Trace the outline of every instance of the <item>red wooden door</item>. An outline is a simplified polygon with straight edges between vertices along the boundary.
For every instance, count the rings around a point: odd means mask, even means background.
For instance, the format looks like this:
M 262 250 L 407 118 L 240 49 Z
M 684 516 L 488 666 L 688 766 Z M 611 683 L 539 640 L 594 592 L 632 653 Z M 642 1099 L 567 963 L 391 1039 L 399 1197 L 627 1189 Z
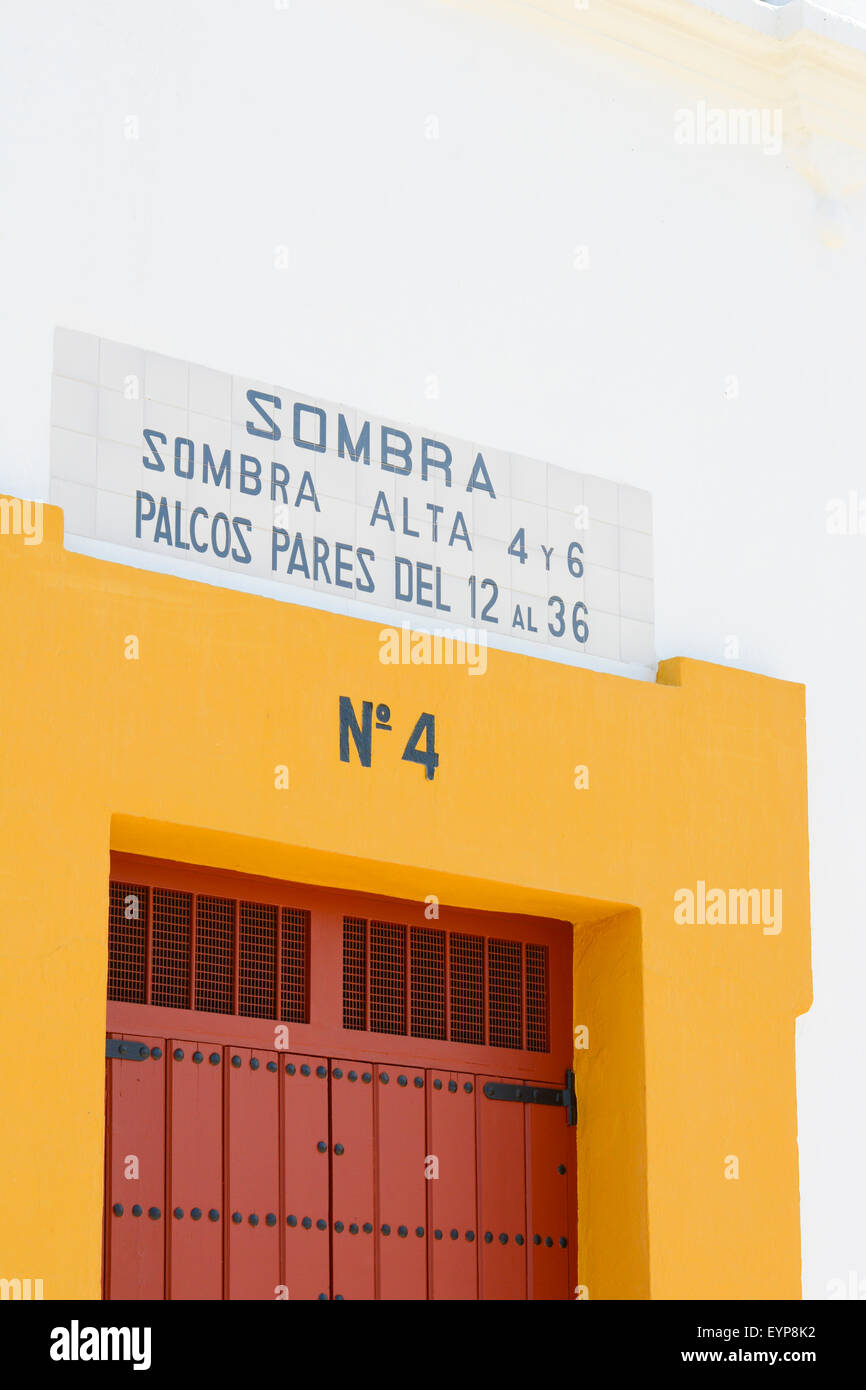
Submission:
M 428 1181 L 430 1245 L 430 1275 L 429 1298 L 439 1300 L 474 1300 L 478 1298 L 478 1239 L 476 1149 L 476 1077 L 467 1073 L 433 1071 L 429 1073 L 427 1093 L 429 1125 Z
M 147 1036 L 122 1036 L 132 1055 L 145 1048 L 148 1055 L 142 1061 L 116 1057 L 107 1059 L 108 1147 L 106 1205 L 106 1298 L 123 1300 L 161 1300 L 164 1296 L 165 1162 L 164 1137 L 165 1058 L 163 1040 Z
M 223 1172 L 222 1129 L 223 1051 L 212 1046 L 175 1039 L 167 1043 L 168 1101 L 166 1124 L 168 1139 L 168 1190 L 166 1220 L 169 1234 L 167 1268 L 167 1298 L 174 1300 L 220 1300 L 223 1296 Z
M 522 1104 L 488 1099 L 483 1090 L 488 1081 L 509 1081 L 509 1077 L 478 1077 L 477 1134 L 480 1253 L 479 1258 L 480 1297 L 485 1300 L 526 1299 L 526 1212 L 524 1116 Z
M 569 1150 L 574 1141 L 574 1129 L 568 1127 L 563 1108 L 539 1104 L 528 1104 L 520 1108 L 525 1111 L 527 1177 L 526 1194 L 526 1219 L 528 1262 L 528 1298 L 535 1300 L 562 1300 L 570 1297 L 569 1252 L 572 1167 L 569 1163 Z
M 330 1205 L 328 1060 L 324 1058 L 282 1053 L 280 1057 L 282 1098 L 282 1151 L 284 1280 L 289 1300 L 329 1299 L 330 1295 Z
M 225 1078 L 227 1281 L 226 1298 L 248 1300 L 275 1299 L 280 1296 L 280 1237 L 277 1229 L 279 1206 L 278 1093 L 277 1054 L 244 1048 L 228 1049 Z
M 106 1061 L 105 1296 L 132 1299 L 545 1300 L 569 1298 L 576 1281 L 575 1132 L 560 1093 L 532 1102 L 532 1087 L 557 1091 L 571 1062 L 570 933 L 559 923 L 444 908 L 435 926 L 416 905 L 114 855 L 109 922 L 109 1054 L 126 1038 L 126 1052 Z
M 376 1218 L 374 1195 L 374 1090 L 373 1069 L 369 1063 L 355 1060 L 335 1062 L 331 1068 L 331 1163 L 332 1185 L 332 1278 L 333 1298 L 371 1300 L 376 1297 L 376 1266 L 373 1235 Z
M 375 1156 L 377 1177 L 379 1298 L 387 1300 L 424 1300 L 427 1296 L 427 1207 L 425 1185 L 426 1133 L 425 1078 L 424 1071 L 394 1066 L 376 1068 L 376 1113 Z

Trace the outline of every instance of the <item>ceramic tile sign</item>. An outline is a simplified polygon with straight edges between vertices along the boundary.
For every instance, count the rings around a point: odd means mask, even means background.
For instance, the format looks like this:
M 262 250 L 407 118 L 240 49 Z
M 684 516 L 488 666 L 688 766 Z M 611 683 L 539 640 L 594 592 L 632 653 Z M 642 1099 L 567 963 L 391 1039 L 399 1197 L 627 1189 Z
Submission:
M 65 534 L 179 562 L 192 578 L 228 572 L 254 589 L 374 618 L 366 603 L 415 628 L 483 632 L 491 642 L 549 656 L 559 652 L 648 667 L 654 661 L 651 508 L 647 492 L 370 414 L 268 382 L 238 377 L 95 336 L 58 328 L 55 339 L 49 500 L 65 510 Z

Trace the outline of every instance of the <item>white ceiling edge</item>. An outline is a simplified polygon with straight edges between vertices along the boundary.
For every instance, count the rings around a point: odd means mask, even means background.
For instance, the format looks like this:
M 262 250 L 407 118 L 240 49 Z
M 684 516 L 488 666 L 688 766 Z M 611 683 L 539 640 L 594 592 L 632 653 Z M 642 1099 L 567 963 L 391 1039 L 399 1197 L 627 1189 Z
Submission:
M 759 32 L 781 40 L 790 38 L 802 33 L 809 33 L 866 54 L 866 21 L 833 12 L 831 0 L 822 5 L 812 0 L 785 0 L 781 3 L 769 3 L 764 0 L 688 0 L 691 4 L 703 10 L 743 24 Z

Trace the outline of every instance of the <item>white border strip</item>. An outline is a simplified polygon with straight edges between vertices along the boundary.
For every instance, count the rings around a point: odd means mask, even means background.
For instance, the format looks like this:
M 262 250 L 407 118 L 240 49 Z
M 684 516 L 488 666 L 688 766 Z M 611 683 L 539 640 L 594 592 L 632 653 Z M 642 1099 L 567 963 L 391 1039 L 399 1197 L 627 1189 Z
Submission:
M 135 569 L 160 573 L 192 583 L 203 583 L 249 595 L 365 620 L 379 627 L 400 628 L 405 623 L 412 631 L 424 631 L 432 627 L 445 633 L 450 626 L 443 616 L 433 614 L 427 623 L 418 614 L 399 613 L 391 609 L 349 599 L 336 599 L 327 594 L 308 590 L 292 592 L 287 585 L 252 576 L 240 575 L 214 568 L 206 572 L 203 566 L 192 575 L 188 563 L 95 539 L 64 534 L 64 550 Z M 609 660 L 574 651 L 560 650 L 514 637 L 505 637 L 484 629 L 485 645 L 497 650 L 637 680 L 656 682 L 656 667 Z

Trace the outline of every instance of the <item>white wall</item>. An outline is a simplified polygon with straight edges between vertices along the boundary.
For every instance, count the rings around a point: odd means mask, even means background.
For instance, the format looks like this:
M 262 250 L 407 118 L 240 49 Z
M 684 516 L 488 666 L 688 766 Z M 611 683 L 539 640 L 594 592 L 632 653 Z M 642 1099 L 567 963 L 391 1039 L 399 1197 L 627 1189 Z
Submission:
M 866 1278 L 863 1184 L 866 1148 L 862 1077 L 862 993 L 866 948 L 864 675 L 866 536 L 827 536 L 825 502 L 866 486 L 862 414 L 866 223 L 862 194 L 821 202 L 786 157 L 752 148 L 687 148 L 673 142 L 674 111 L 703 97 L 699 86 L 667 84 L 659 67 L 590 47 L 521 5 L 414 0 L 290 0 L 284 8 L 225 0 L 152 0 L 147 4 L 49 0 L 10 11 L 0 53 L 0 98 L 12 125 L 0 153 L 5 201 L 0 292 L 3 307 L 0 487 L 25 496 L 46 497 L 51 333 L 56 322 L 257 377 L 652 490 L 655 510 L 658 653 L 724 662 L 727 636 L 739 638 L 741 666 L 808 685 L 815 1004 L 797 1032 L 806 1296 L 825 1297 L 830 1279 Z M 278 245 L 289 246 L 289 269 L 273 268 Z M 575 269 L 575 247 L 589 247 L 589 268 Z M 140 139 L 124 138 L 126 117 L 139 119 Z M 726 398 L 728 376 L 738 377 L 739 396 Z

